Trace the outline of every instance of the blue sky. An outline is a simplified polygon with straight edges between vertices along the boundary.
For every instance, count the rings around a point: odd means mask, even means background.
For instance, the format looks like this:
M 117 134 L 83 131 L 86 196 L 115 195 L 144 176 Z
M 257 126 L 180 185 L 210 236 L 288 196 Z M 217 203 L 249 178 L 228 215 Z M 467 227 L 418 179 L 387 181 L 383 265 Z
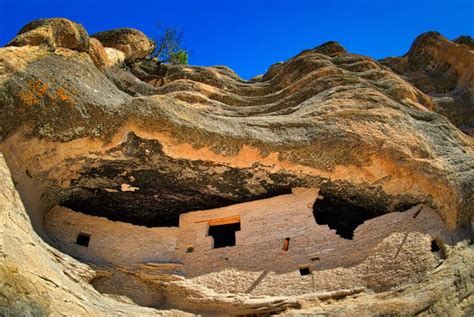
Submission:
M 191 51 L 190 63 L 196 65 L 227 65 L 246 79 L 265 72 L 272 63 L 288 59 L 305 49 L 311 48 L 330 40 L 338 41 L 349 51 L 377 58 L 404 54 L 418 34 L 434 29 L 448 38 L 452 39 L 462 34 L 474 36 L 474 0 L 402 0 L 398 1 L 370 0 L 319 0 L 268 1 L 258 0 L 193 0 L 160 0 L 130 1 L 70 0 L 66 1 L 52 0 L 0 0 L 0 45 L 5 45 L 19 30 L 23 25 L 34 19 L 50 17 L 65 17 L 84 25 L 89 34 L 118 27 L 133 27 L 141 30 L 151 37 L 155 34 L 156 25 L 158 21 L 165 26 L 182 28 L 184 32 L 184 46 Z

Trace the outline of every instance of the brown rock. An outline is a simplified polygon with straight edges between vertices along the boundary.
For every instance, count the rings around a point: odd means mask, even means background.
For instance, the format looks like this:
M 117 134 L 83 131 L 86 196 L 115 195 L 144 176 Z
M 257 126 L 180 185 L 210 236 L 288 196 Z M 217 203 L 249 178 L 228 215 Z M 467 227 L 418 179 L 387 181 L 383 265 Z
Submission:
M 474 40 L 472 37 L 468 36 L 461 36 L 452 41 L 455 43 L 465 45 L 471 48 L 471 50 L 474 49 Z
M 7 46 L 46 45 L 52 49 L 62 47 L 72 49 L 79 51 L 87 51 L 89 47 L 89 38 L 87 33 L 83 26 L 79 24 L 63 18 L 49 18 L 36 20 L 24 26 L 13 40 L 7 44 Z
M 468 37 L 461 37 L 454 42 L 450 41 L 436 32 L 429 32 L 421 35 L 415 40 L 407 54 L 402 57 L 383 58 L 380 62 L 402 76 L 421 90 L 433 97 L 435 105 L 434 110 L 450 119 L 453 123 L 466 133 L 474 136 L 474 67 L 474 52 L 469 45 L 470 41 Z
M 256 199 L 286 190 L 290 186 L 318 186 L 325 183 L 326 190 L 347 198 L 356 192 L 364 205 L 383 213 L 421 202 L 434 205 L 451 228 L 471 222 L 473 203 L 472 142 L 444 118 L 428 110 L 432 105 L 431 98 L 368 57 L 340 52 L 334 55 L 324 55 L 316 48 L 270 68 L 260 82 L 244 82 L 229 69 L 220 67 L 171 66 L 163 68 L 144 67 L 154 61 L 142 61 L 132 66 L 161 77 L 164 84 L 154 87 L 136 78 L 142 73 L 120 69 L 107 72 L 108 77 L 77 56 L 63 57 L 48 53 L 22 70 L 6 74 L 1 103 L 3 109 L 2 136 L 6 143 L 25 144 L 46 138 L 52 140 L 51 148 L 64 148 L 62 153 L 68 153 L 68 143 L 79 139 L 87 145 L 86 137 L 113 141 L 106 147 L 89 144 L 76 154 L 80 172 L 49 173 L 70 156 L 57 156 L 54 166 L 44 150 L 21 152 L 10 159 L 20 162 L 45 162 L 39 171 L 46 191 L 50 191 L 52 205 L 65 202 L 71 208 L 86 212 L 93 209 L 103 216 L 118 217 L 115 208 L 120 208 L 122 217 L 139 224 L 151 223 L 167 225 L 176 221 L 180 212 L 213 208 L 232 203 Z M 86 159 L 91 148 L 103 154 L 112 149 L 120 153 L 135 147 L 117 166 L 117 175 L 127 171 L 136 179 L 132 187 L 149 188 L 146 192 L 109 193 L 101 190 L 100 177 L 113 189 L 125 181 L 119 177 L 107 176 L 110 162 L 97 156 L 92 160 Z M 78 191 L 63 185 L 63 175 L 69 175 L 71 182 L 89 184 Z M 141 165 L 142 149 L 146 143 L 153 155 Z M 222 178 L 214 169 L 213 164 L 228 170 L 232 178 Z M 33 127 L 29 138 L 14 134 L 27 126 Z M 184 179 L 179 170 L 189 168 L 194 172 Z M 254 184 L 243 191 L 242 184 Z M 144 204 L 136 204 L 137 195 Z M 195 173 L 199 176 L 200 182 L 195 182 Z M 202 160 L 199 164 L 191 163 L 197 159 Z M 375 182 L 379 186 L 366 186 Z
M 138 306 L 130 301 L 125 301 L 121 299 L 114 299 L 109 296 L 99 296 L 89 283 L 97 274 L 91 267 L 76 260 L 52 248 L 38 236 L 27 219 L 30 219 L 14 186 L 8 168 L 0 152 L 0 189 L 2 193 L 0 204 L 0 315 L 13 316 L 29 315 L 34 316 L 65 315 L 74 316 L 88 315 L 101 316 L 107 315 L 122 316 L 129 316 L 134 315 L 147 316 L 168 315 L 175 316 L 176 312 L 170 311 L 166 312 Z
M 446 260 L 419 282 L 378 293 L 368 292 L 363 286 L 295 296 L 270 296 L 242 294 L 229 294 L 229 282 L 243 281 L 254 282 L 260 272 L 239 272 L 228 270 L 194 279 L 187 279 L 174 275 L 172 264 L 145 264 L 140 266 L 104 267 L 87 265 L 51 247 L 35 231 L 29 222 L 32 215 L 27 213 L 12 180 L 12 175 L 0 153 L 0 188 L 2 195 L 0 202 L 0 240 L 2 248 L 0 254 L 0 315 L 13 316 L 29 314 L 35 316 L 64 315 L 83 316 L 195 316 L 183 311 L 169 309 L 170 306 L 189 311 L 211 314 L 266 313 L 284 312 L 284 316 L 318 315 L 325 314 L 344 316 L 414 315 L 423 310 L 434 316 L 466 316 L 472 312 L 472 299 L 474 260 L 474 251 L 465 244 L 460 244 L 451 249 Z M 334 272 L 322 271 L 316 272 L 316 278 L 323 278 L 327 275 L 334 280 L 347 274 L 345 268 Z M 138 305 L 159 305 L 163 295 L 168 301 L 167 309 L 142 307 Z M 400 239 L 403 234 L 397 234 L 386 239 Z M 379 255 L 374 261 L 383 261 L 384 257 Z M 397 266 L 393 265 L 388 269 L 400 271 Z M 224 291 L 220 293 L 218 285 L 223 285 Z M 386 243 L 380 248 L 392 247 Z M 276 274 L 270 273 L 273 279 L 277 278 Z M 286 290 L 284 282 L 280 289 Z M 23 201 L 28 201 L 28 197 L 23 196 Z M 167 275 L 162 273 L 171 269 Z
M 119 50 L 125 53 L 126 59 L 138 59 L 143 58 L 152 53 L 154 46 L 154 42 L 145 35 L 145 34 L 138 30 L 130 28 L 121 28 L 97 33 L 91 36 L 98 39 L 105 47 L 111 47 Z
M 105 68 L 110 66 L 111 64 L 107 53 L 101 43 L 101 42 L 94 38 L 90 38 L 89 43 L 90 43 L 89 50 L 89 56 L 90 54 L 92 60 L 97 67 L 101 69 L 105 69 Z

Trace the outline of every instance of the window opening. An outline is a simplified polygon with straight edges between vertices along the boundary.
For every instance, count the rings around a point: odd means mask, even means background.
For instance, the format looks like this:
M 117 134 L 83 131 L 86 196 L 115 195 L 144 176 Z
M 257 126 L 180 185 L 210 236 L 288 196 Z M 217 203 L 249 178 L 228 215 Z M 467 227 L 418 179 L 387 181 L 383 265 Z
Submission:
M 288 251 L 289 249 L 289 245 L 290 239 L 288 236 L 286 239 L 285 237 L 283 244 L 282 251 Z
M 304 266 L 306 267 L 300 267 L 299 270 L 301 276 L 303 276 L 310 275 L 311 273 L 310 267 L 308 266 Z
M 213 237 L 214 240 L 214 244 L 213 248 L 219 248 L 235 246 L 236 244 L 236 234 L 235 236 L 236 231 L 240 231 L 240 222 L 235 223 L 226 224 L 218 225 L 210 225 L 209 228 L 208 235 Z
M 81 246 L 88 247 L 90 240 L 90 234 L 82 233 L 83 232 L 79 233 L 76 240 L 76 244 Z
M 320 225 L 328 225 L 330 229 L 335 229 L 337 234 L 343 238 L 352 240 L 356 228 L 367 220 L 368 220 L 382 214 L 380 211 L 372 210 L 356 203 L 356 198 L 346 199 L 328 193 L 324 193 L 324 199 L 317 199 L 313 206 L 313 213 L 316 223 Z

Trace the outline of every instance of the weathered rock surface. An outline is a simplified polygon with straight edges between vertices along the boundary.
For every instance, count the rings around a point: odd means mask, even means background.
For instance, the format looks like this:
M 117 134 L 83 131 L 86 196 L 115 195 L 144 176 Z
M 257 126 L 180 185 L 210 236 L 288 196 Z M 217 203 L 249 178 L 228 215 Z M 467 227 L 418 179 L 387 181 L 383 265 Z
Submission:
M 199 209 L 206 209 L 269 196 L 288 191 L 292 186 L 321 187 L 323 192 L 332 193 L 368 207 L 376 214 L 400 210 L 420 202 L 434 206 L 451 228 L 470 222 L 473 205 L 473 179 L 472 140 L 454 127 L 447 119 L 429 110 L 432 101 L 429 97 L 369 58 L 343 52 L 338 45 L 332 43 L 307 51 L 284 63 L 274 65 L 260 82 L 250 83 L 241 80 L 231 70 L 222 67 L 154 66 L 153 61 L 142 61 L 132 66 L 136 71 L 117 68 L 103 73 L 92 64 L 89 55 L 70 50 L 53 53 L 41 48 L 31 47 L 2 49 L 4 74 L 0 101 L 2 114 L 1 136 L 8 161 L 16 162 L 23 175 L 27 169 L 51 205 L 62 204 L 79 211 L 96 210 L 99 215 L 143 224 L 168 225 L 177 221 L 178 213 Z M 163 78 L 161 86 L 155 87 L 134 76 L 142 72 Z M 133 192 L 121 192 L 124 183 L 140 189 Z M 30 62 L 13 57 L 26 53 Z
M 435 106 L 433 110 L 449 118 L 455 125 L 468 134 L 474 135 L 474 66 L 474 55 L 472 38 L 463 35 L 452 42 L 436 32 L 429 32 L 421 35 L 415 40 L 407 54 L 402 57 L 387 58 L 380 61 L 413 84 L 422 91 L 433 97 Z
M 98 293 L 89 283 L 96 274 L 93 269 L 58 251 L 47 244 L 34 232 L 29 219 L 18 194 L 14 187 L 9 171 L 1 154 L 0 157 L 0 302 L 0 315 L 5 316 L 102 316 L 106 315 L 123 316 L 137 315 L 144 316 L 177 315 L 172 311 L 159 311 L 138 306 L 129 301 L 115 299 Z
M 471 50 L 474 49 L 474 40 L 472 37 L 468 36 L 461 36 L 452 41 L 458 44 L 466 45 L 467 46 L 471 48 Z
M 60 47 L 72 49 L 79 51 L 87 51 L 89 47 L 89 38 L 87 33 L 83 26 L 79 24 L 63 18 L 50 18 L 48 19 L 41 19 L 33 21 L 23 27 L 15 38 L 7 44 L 8 46 L 45 45 L 52 49 Z
M 153 51 L 155 43 L 140 31 L 132 28 L 121 28 L 97 33 L 91 36 L 97 39 L 105 46 L 117 49 L 125 53 L 126 59 L 136 59 L 143 58 L 150 54 Z
M 107 67 L 111 66 L 111 61 L 110 63 L 109 57 L 105 49 L 102 45 L 100 41 L 94 38 L 90 38 L 89 41 L 89 54 L 93 62 L 97 67 L 101 69 L 105 69 Z
M 141 33 L 119 30 L 93 35 L 105 46 L 125 52 L 128 67 L 121 67 L 118 57 L 114 67 L 98 69 L 104 59 L 98 45 L 89 52 L 79 47 L 57 48 L 54 52 L 32 41 L 29 46 L 13 41 L 9 47 L 0 49 L 0 147 L 35 230 L 42 236 L 43 214 L 56 205 L 114 220 L 150 226 L 176 225 L 179 214 L 194 210 L 209 209 L 286 193 L 293 187 L 318 187 L 322 196 L 366 209 L 373 216 L 406 209 L 420 203 L 428 205 L 440 215 L 450 230 L 464 228 L 471 231 L 474 206 L 474 141 L 444 117 L 432 111 L 441 107 L 436 92 L 447 85 L 449 97 L 457 96 L 456 105 L 472 99 L 472 52 L 464 45 L 438 39 L 437 34 L 422 37 L 406 57 L 383 61 L 402 77 L 370 58 L 346 52 L 338 43 L 331 42 L 301 53 L 288 61 L 274 65 L 260 78 L 246 82 L 226 67 L 169 66 L 141 59 L 151 51 L 153 43 Z M 79 305 L 90 312 L 130 314 L 128 303 L 118 306 L 92 289 L 88 283 L 95 271 L 54 250 L 64 261 L 48 255 L 50 248 L 35 236 L 9 182 L 1 184 L 11 192 L 6 201 L 16 200 L 2 209 L 3 237 L 16 241 L 3 255 L 2 271 L 11 282 L 4 292 L 10 308 L 31 310 L 35 307 L 51 312 L 55 304 L 44 308 L 46 293 L 53 293 L 51 303 L 71 298 L 64 310 L 77 311 Z M 318 306 L 323 310 L 347 315 L 350 304 L 369 315 L 376 315 L 366 304 L 377 301 L 382 312 L 407 314 L 444 312 L 452 308 L 458 316 L 472 304 L 472 251 L 463 243 L 437 274 L 399 292 L 371 294 Z M 213 300 L 221 307 L 235 306 L 239 299 L 227 301 L 202 290 L 187 293 L 188 287 L 168 286 L 180 298 L 187 294 L 198 301 L 197 306 L 180 308 L 192 310 Z M 61 269 L 75 264 L 86 278 L 70 280 Z M 305 307 L 301 302 L 274 302 L 270 299 L 262 306 Z M 38 271 L 31 272 L 26 257 L 30 253 L 42 258 L 33 261 Z M 50 266 L 54 272 L 47 276 L 56 286 L 39 277 Z M 441 65 L 443 72 L 424 74 L 432 65 Z M 411 72 L 422 73 L 423 80 L 412 80 Z M 19 282 L 40 286 L 31 290 Z M 11 275 L 19 266 L 22 273 Z M 316 298 L 310 304 L 320 305 Z
M 205 314 L 271 313 L 282 312 L 289 308 L 300 309 L 287 311 L 284 316 L 297 316 L 303 313 L 319 314 L 323 313 L 340 316 L 376 316 L 384 314 L 412 315 L 416 314 L 462 316 L 472 313 L 474 284 L 471 277 L 474 270 L 474 251 L 462 243 L 450 250 L 447 260 L 418 283 L 404 286 L 394 290 L 375 294 L 366 291 L 362 288 L 346 289 L 299 296 L 277 297 L 222 293 L 213 289 L 212 284 L 226 282 L 217 280 L 218 276 L 202 277 L 198 281 L 188 280 L 172 275 L 163 275 L 163 267 L 151 266 L 94 269 L 56 250 L 44 242 L 34 231 L 18 194 L 14 187 L 7 165 L 0 154 L 0 186 L 1 190 L 0 213 L 0 313 L 9 316 L 47 316 L 51 315 L 98 316 L 187 316 L 186 312 L 174 310 L 158 310 L 135 305 L 160 305 L 162 298 L 157 294 L 165 295 L 174 308 Z M 221 278 L 228 278 L 225 271 Z

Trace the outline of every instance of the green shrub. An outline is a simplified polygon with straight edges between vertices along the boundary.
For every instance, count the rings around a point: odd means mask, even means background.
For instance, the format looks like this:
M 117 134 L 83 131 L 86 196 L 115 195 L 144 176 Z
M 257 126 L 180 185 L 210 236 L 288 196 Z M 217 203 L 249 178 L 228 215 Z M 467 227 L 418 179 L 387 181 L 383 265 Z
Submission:
M 176 52 L 172 53 L 170 57 L 168 62 L 172 64 L 188 65 L 188 52 L 182 49 L 181 49 Z

